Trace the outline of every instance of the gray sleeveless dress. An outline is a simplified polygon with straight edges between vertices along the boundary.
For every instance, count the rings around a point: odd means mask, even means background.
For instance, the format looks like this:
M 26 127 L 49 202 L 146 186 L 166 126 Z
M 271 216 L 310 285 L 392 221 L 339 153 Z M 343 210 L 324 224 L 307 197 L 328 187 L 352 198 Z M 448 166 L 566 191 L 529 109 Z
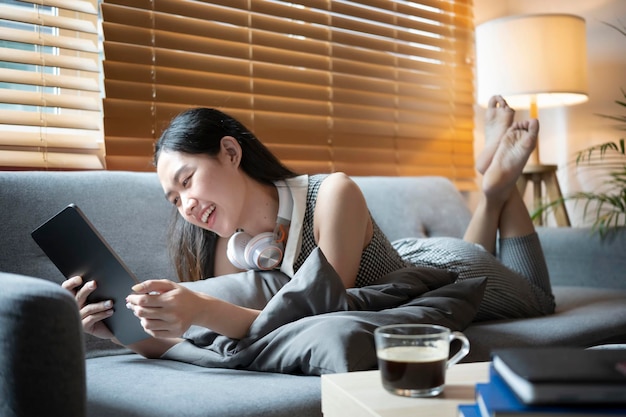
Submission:
M 374 221 L 373 224 L 373 238 L 363 252 L 355 286 L 360 287 L 375 283 L 380 278 L 388 273 L 410 266 L 427 267 L 456 271 L 459 280 L 481 277 L 487 277 L 487 286 L 476 320 L 531 317 L 554 313 L 555 307 L 546 264 L 537 234 L 499 240 L 498 250 L 495 255 L 488 252 L 481 246 L 461 239 L 444 237 L 418 238 L 409 237 L 391 243 Z M 301 251 L 294 263 L 294 272 L 299 269 L 316 245 L 313 233 L 313 216 L 319 187 L 327 175 L 314 175 L 309 177 L 306 209 L 304 214 Z

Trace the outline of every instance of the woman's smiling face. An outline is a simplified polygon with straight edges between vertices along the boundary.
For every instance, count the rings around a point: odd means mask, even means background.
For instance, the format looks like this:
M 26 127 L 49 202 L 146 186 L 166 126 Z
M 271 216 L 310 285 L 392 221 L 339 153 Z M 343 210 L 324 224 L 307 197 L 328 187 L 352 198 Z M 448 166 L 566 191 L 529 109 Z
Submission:
M 187 221 L 202 228 L 207 229 L 223 237 L 231 236 L 238 226 L 242 208 L 244 191 L 242 190 L 241 173 L 239 169 L 240 149 L 234 139 L 226 137 L 222 139 L 222 145 L 216 157 L 204 154 L 190 154 L 173 151 L 165 150 L 160 154 L 157 165 L 157 173 L 165 194 L 166 199 L 176 206 L 180 214 Z

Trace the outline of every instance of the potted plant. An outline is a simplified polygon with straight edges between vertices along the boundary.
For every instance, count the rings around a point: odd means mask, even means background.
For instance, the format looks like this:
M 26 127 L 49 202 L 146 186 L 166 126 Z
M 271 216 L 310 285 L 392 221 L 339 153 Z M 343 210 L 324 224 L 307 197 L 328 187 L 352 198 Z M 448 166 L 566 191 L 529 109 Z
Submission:
M 583 218 L 593 217 L 593 229 L 604 235 L 609 230 L 614 227 L 626 226 L 626 150 L 625 139 L 623 138 L 615 142 L 609 142 L 583 149 L 576 154 L 575 163 L 578 170 L 586 170 L 601 177 L 601 185 L 593 191 L 580 191 L 564 197 L 541 207 L 533 214 L 534 218 L 564 201 L 573 201 L 577 203 L 584 203 Z M 626 131 L 626 116 L 620 115 L 599 115 L 620 122 L 619 130 Z M 626 91 L 621 89 L 624 100 L 615 100 L 619 106 L 626 108 Z

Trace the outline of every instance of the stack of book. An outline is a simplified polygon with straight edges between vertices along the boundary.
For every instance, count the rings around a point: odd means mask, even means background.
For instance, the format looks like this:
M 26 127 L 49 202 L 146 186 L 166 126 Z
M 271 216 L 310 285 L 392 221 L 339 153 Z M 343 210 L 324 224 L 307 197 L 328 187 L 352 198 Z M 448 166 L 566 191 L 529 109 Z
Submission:
M 478 417 L 519 416 L 530 417 L 601 416 L 605 417 L 626 416 L 626 349 L 527 348 L 512 348 L 493 351 L 489 382 L 476 384 L 476 403 L 459 405 L 458 409 L 460 417 Z

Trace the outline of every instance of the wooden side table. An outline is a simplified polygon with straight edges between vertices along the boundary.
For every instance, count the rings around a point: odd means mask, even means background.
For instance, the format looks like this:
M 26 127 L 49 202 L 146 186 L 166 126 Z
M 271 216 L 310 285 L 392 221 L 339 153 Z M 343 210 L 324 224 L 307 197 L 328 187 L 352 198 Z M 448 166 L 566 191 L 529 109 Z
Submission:
M 544 183 L 549 203 L 556 202 L 563 198 L 556 173 L 557 165 L 543 165 L 527 165 L 524 169 L 522 176 L 518 180 L 517 185 L 519 192 L 523 197 L 529 180 L 533 185 L 533 211 L 537 210 L 543 202 L 543 185 Z M 556 222 L 558 226 L 566 227 L 570 226 L 570 220 L 564 203 L 562 200 L 553 207 Z M 534 220 L 536 225 L 543 225 L 543 215 Z
M 398 396 L 388 392 L 383 388 L 379 371 L 369 371 L 322 375 L 321 380 L 322 388 L 322 412 L 325 417 L 360 417 L 364 416 L 377 417 L 416 417 L 420 416 L 437 417 L 457 417 L 459 404 L 471 404 L 475 402 L 475 384 L 481 382 L 487 382 L 489 378 L 489 362 L 454 364 L 447 372 L 444 392 L 439 396 L 431 398 L 411 398 Z

